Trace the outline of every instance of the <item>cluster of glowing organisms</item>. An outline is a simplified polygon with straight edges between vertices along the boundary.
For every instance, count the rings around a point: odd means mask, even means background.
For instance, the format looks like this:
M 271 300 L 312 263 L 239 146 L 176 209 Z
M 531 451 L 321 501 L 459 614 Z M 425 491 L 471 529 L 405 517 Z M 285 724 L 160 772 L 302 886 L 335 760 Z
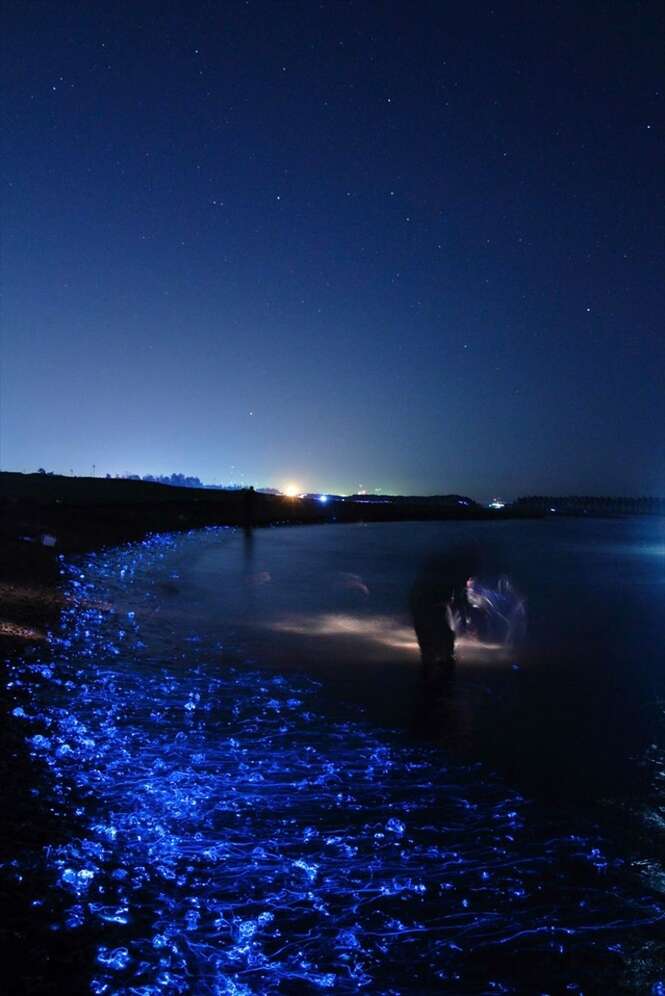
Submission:
M 89 990 L 97 996 L 154 996 L 162 994 L 358 993 L 517 992 L 516 967 L 521 958 L 531 974 L 555 969 L 568 992 L 584 992 L 584 954 L 592 949 L 617 958 L 623 933 L 660 924 L 664 909 L 652 895 L 617 887 L 617 864 L 588 833 L 574 834 L 541 823 L 526 801 L 491 779 L 482 768 L 451 765 L 437 749 L 412 744 L 356 721 L 334 721 L 316 712 L 317 684 L 306 679 L 289 679 L 243 662 L 197 634 L 166 632 L 157 649 L 141 622 L 151 583 L 168 562 L 169 551 L 189 538 L 163 537 L 63 564 L 71 600 L 49 649 L 13 664 L 14 720 L 22 725 L 51 806 L 72 815 L 71 839 L 45 847 L 43 859 L 52 886 L 64 899 L 59 930 L 74 932 L 92 923 L 101 931 Z M 132 610 L 113 608 L 135 600 Z

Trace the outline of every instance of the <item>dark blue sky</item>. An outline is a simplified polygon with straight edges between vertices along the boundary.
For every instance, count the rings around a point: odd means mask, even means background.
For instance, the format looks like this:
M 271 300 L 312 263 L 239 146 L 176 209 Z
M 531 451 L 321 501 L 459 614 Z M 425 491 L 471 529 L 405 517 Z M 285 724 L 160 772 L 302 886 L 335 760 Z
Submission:
M 209 482 L 239 480 L 281 486 L 292 480 L 307 489 L 496 493 L 665 493 L 663 291 L 663 21 L 660 3 L 226 2 L 21 2 L 7 4 L 3 65 L 4 121 L 2 468 L 78 472 L 192 473 Z

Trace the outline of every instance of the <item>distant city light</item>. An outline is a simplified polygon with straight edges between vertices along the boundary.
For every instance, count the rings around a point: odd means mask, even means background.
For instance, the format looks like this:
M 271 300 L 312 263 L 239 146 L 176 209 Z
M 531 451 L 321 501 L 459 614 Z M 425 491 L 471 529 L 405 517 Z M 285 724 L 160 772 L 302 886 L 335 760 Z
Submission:
M 320 494 L 322 495 L 319 495 L 319 501 L 324 504 L 328 502 L 328 496 L 324 494 Z
M 505 502 L 498 499 L 493 499 L 489 504 L 489 508 L 495 509 L 497 510 L 501 509 L 505 507 Z

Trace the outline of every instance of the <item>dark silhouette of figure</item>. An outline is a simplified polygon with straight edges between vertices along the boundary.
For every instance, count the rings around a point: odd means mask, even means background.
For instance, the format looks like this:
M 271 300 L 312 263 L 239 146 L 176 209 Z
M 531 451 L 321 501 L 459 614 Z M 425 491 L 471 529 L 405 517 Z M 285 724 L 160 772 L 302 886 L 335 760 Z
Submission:
M 244 523 L 243 523 L 245 530 L 251 530 L 254 524 L 255 508 L 255 500 L 256 494 L 253 486 L 251 486 L 243 491 L 243 505 Z
M 455 549 L 444 555 L 437 555 L 426 562 L 412 587 L 410 601 L 413 622 L 420 649 L 424 676 L 427 681 L 439 675 L 451 675 L 455 661 L 454 653 L 455 632 L 466 627 L 470 608 L 467 597 L 467 581 L 476 572 L 478 558 L 474 551 L 469 549 Z

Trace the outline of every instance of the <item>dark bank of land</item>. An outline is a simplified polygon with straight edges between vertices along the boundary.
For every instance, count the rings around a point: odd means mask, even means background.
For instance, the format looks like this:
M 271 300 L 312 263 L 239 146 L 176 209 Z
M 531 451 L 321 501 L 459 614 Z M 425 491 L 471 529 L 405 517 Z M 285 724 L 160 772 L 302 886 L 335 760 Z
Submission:
M 2 511 L 2 533 L 4 537 L 33 539 L 44 533 L 55 536 L 57 550 L 71 552 L 85 550 L 139 538 L 149 532 L 190 529 L 208 525 L 248 525 L 261 526 L 286 523 L 385 521 L 408 519 L 491 518 L 495 513 L 462 496 L 452 495 L 420 497 L 384 497 L 377 499 L 361 496 L 342 499 L 332 498 L 323 503 L 314 497 L 295 498 L 246 490 L 228 490 L 182 487 L 125 479 L 76 478 L 41 474 L 21 474 L 0 472 L 0 507 Z

